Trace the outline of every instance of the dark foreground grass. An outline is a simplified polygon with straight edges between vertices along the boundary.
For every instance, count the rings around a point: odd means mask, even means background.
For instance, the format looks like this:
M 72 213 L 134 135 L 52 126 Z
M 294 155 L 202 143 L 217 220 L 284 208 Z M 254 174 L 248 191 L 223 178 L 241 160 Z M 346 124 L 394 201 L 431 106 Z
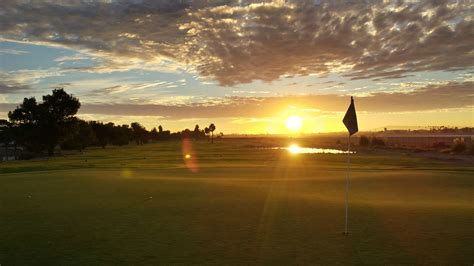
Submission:
M 4 265 L 183 264 L 374 264 L 423 264 L 470 265 L 474 262 L 473 191 L 473 166 L 393 155 L 358 154 L 353 157 L 351 184 L 350 235 L 343 236 L 345 156 L 328 154 L 292 155 L 283 150 L 256 149 L 246 140 L 227 140 L 211 145 L 205 142 L 190 142 L 183 147 L 193 158 L 184 161 L 180 142 L 91 150 L 83 154 L 45 160 L 4 163 L 0 165 L 0 264 Z

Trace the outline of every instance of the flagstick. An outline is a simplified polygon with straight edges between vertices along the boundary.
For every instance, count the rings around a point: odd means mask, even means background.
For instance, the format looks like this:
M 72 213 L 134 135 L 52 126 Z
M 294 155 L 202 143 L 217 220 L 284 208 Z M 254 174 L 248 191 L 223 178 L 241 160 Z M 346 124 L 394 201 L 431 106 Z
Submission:
M 349 194 L 348 196 L 349 188 L 349 179 L 350 161 L 350 143 L 351 145 L 350 137 L 351 137 L 349 133 L 348 141 L 347 168 L 346 180 L 345 199 L 345 227 L 344 234 L 348 234 L 348 200 Z

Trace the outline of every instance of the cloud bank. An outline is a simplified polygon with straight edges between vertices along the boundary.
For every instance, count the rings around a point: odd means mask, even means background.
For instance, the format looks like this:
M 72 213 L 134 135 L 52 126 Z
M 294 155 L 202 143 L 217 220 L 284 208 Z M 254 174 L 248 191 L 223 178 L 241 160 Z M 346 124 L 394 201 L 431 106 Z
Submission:
M 472 18 L 474 4 L 469 1 L 441 1 L 391 2 L 369 1 L 362 3 L 319 1 L 266 1 L 185 1 L 145 0 L 123 1 L 82 1 L 78 0 L 48 1 L 3 0 L 0 12 L 0 37 L 8 40 L 65 46 L 80 50 L 100 59 L 97 66 L 80 68 L 84 71 L 97 72 L 120 71 L 136 68 L 162 70 L 183 68 L 189 71 L 196 71 L 200 76 L 216 80 L 222 85 L 234 85 L 260 80 L 269 82 L 284 76 L 337 73 L 356 79 L 376 79 L 399 78 L 420 71 L 463 70 L 472 68 L 474 60 L 474 22 Z
M 240 117 L 260 118 L 275 115 L 280 111 L 292 107 L 317 115 L 329 114 L 344 111 L 348 104 L 348 96 L 333 95 L 316 95 L 273 97 L 225 97 L 219 101 L 185 104 L 162 105 L 144 104 L 85 104 L 81 107 L 80 114 L 128 116 L 148 116 L 165 117 L 169 119 L 197 118 Z M 401 92 L 393 93 L 381 92 L 362 97 L 356 97 L 356 108 L 358 112 L 407 112 L 428 111 L 452 108 L 474 108 L 474 95 L 473 91 L 474 81 L 466 82 L 451 82 L 444 84 L 431 85 L 406 93 Z M 16 105 L 8 104 L 0 104 L 0 111 L 5 112 L 13 109 Z

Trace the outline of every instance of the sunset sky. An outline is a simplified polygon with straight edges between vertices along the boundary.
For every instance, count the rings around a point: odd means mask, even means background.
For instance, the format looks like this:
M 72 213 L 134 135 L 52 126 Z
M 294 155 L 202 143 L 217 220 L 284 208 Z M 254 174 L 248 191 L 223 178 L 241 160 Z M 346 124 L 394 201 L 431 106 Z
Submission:
M 176 130 L 215 123 L 219 133 L 289 133 L 284 121 L 291 115 L 303 118 L 302 133 L 340 131 L 345 130 L 341 121 L 350 101 L 350 95 L 354 96 L 361 130 L 371 130 L 388 126 L 474 126 L 474 20 L 474 5 L 472 1 L 364 1 L 295 1 L 125 0 L 60 0 L 54 1 L 2 0 L 0 8 L 0 117 L 4 118 L 25 97 L 34 96 L 39 99 L 54 88 L 61 87 L 78 97 L 82 104 L 78 117 L 89 120 L 111 121 L 120 124 L 138 121 L 150 129 L 161 124 L 166 129 Z

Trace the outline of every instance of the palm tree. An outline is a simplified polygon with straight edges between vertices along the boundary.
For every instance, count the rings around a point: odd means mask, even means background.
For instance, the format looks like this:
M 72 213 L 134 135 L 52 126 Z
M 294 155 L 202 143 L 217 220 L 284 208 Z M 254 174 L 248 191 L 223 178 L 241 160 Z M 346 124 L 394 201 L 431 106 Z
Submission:
M 213 132 L 214 132 L 216 128 L 214 124 L 212 122 L 209 127 L 209 131 L 211 132 L 211 143 L 213 143 Z
M 196 124 L 193 134 L 196 141 L 197 140 L 199 139 L 200 130 L 199 125 Z
M 209 128 L 207 126 L 204 130 L 206 136 L 208 136 L 210 132 Z M 209 141 L 209 138 L 208 139 Z

